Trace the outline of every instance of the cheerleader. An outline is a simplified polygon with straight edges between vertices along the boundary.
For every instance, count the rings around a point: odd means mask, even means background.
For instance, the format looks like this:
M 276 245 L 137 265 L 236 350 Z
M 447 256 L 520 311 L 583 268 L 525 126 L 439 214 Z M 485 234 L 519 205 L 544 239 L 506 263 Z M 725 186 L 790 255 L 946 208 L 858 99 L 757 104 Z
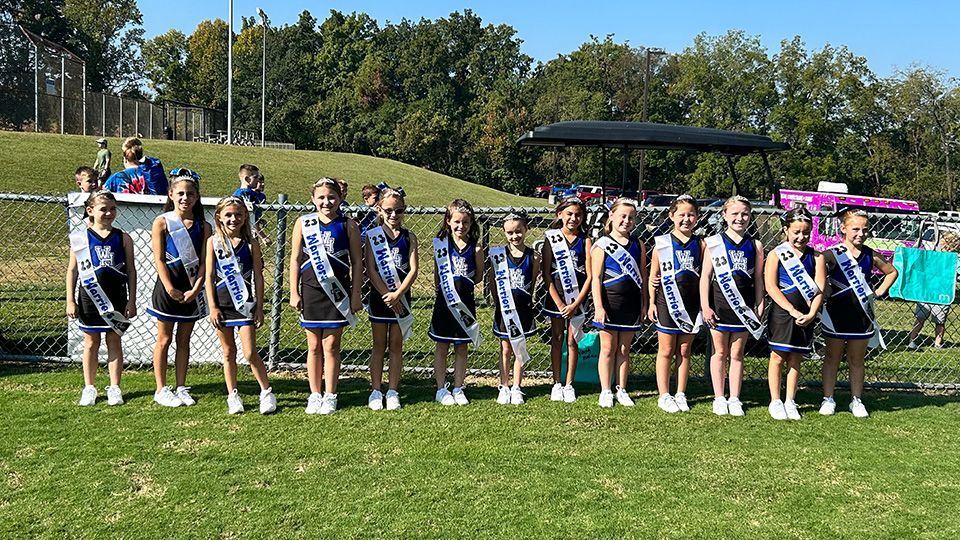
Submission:
M 673 413 L 690 411 L 684 392 L 688 381 L 692 342 L 700 327 L 702 320 L 700 309 L 700 271 L 704 246 L 702 240 L 693 233 L 699 217 L 699 208 L 695 200 L 689 195 L 680 195 L 669 206 L 668 216 L 673 226 L 671 233 L 655 237 L 655 249 L 652 255 L 649 293 L 654 299 L 648 309 L 648 318 L 655 323 L 658 334 L 658 350 L 656 364 L 656 375 L 659 394 L 658 405 L 664 412 Z M 678 362 L 677 377 L 677 392 L 673 396 L 669 393 L 671 364 L 675 357 Z
M 479 325 L 477 321 L 474 288 L 484 270 L 484 258 L 482 249 L 478 248 L 479 231 L 472 206 L 465 200 L 455 199 L 447 207 L 443 221 L 433 243 L 434 248 L 436 299 L 433 309 L 429 335 L 436 343 L 435 348 L 434 370 L 437 386 L 436 401 L 444 405 L 467 405 L 469 402 L 463 390 L 467 364 L 467 344 L 472 343 L 476 346 L 480 343 Z M 449 348 L 452 343 L 455 353 L 454 385 L 452 393 L 445 382 Z
M 533 304 L 533 294 L 536 278 L 539 274 L 539 259 L 533 249 L 526 246 L 524 241 L 528 228 L 526 216 L 512 213 L 505 217 L 502 224 L 507 242 L 507 246 L 492 248 L 489 255 L 491 266 L 488 272 L 488 290 L 492 292 L 496 305 L 494 312 L 493 334 L 501 340 L 500 385 L 498 389 L 497 404 L 524 404 L 524 395 L 521 388 L 524 364 L 530 359 L 525 340 L 536 332 Z M 513 358 L 513 386 L 508 388 L 511 362 Z
M 739 398 L 743 375 L 743 360 L 748 334 L 759 340 L 763 334 L 762 318 L 764 303 L 763 266 L 764 257 L 762 245 L 747 233 L 752 219 L 752 207 L 748 199 L 735 195 L 724 202 L 722 215 L 728 227 L 722 233 L 705 239 L 706 248 L 700 284 L 700 300 L 704 320 L 710 328 L 714 352 L 711 358 L 711 375 L 714 391 L 713 413 L 720 415 L 744 416 L 743 405 Z M 725 398 L 725 383 L 728 360 L 730 399 Z
M 365 259 L 372 292 L 369 296 L 369 317 L 372 329 L 373 345 L 370 367 L 372 390 L 367 405 L 373 410 L 381 410 L 385 401 L 387 410 L 398 410 L 401 406 L 398 390 L 402 368 L 402 342 L 412 334 L 413 317 L 411 309 L 411 288 L 418 275 L 418 240 L 415 234 L 402 226 L 406 206 L 403 191 L 398 189 L 385 188 L 372 206 L 377 215 L 377 223 L 363 233 L 365 238 Z M 383 362 L 387 349 L 389 354 L 388 390 L 385 397 L 381 391 Z
M 110 385 L 105 388 L 108 405 L 123 405 L 122 393 L 119 386 L 123 367 L 122 334 L 129 326 L 129 319 L 136 316 L 136 275 L 132 240 L 128 234 L 112 226 L 117 214 L 117 204 L 113 193 L 101 191 L 91 194 L 85 201 L 85 211 L 90 225 L 70 235 L 71 249 L 66 278 L 67 317 L 80 320 L 80 330 L 85 334 L 82 360 L 85 385 L 78 405 L 90 406 L 95 403 L 97 392 L 94 385 L 102 333 L 106 335 L 107 357 Z M 78 290 L 78 277 L 81 284 Z
M 355 313 L 362 309 L 360 290 L 363 277 L 360 234 L 357 224 L 340 212 L 342 197 L 341 185 L 335 179 L 321 178 L 312 186 L 311 195 L 316 212 L 301 216 L 294 226 L 291 244 L 291 259 L 296 262 L 290 265 L 290 304 L 298 313 L 307 338 L 307 370 L 310 392 L 305 412 L 309 414 L 333 414 L 337 408 L 337 386 L 340 370 L 341 354 L 341 339 L 344 327 L 356 324 Z
M 237 351 L 234 328 L 238 331 L 245 356 L 260 387 L 259 408 L 262 415 L 276 411 L 276 400 L 269 383 L 266 367 L 256 348 L 256 331 L 264 322 L 263 299 L 263 260 L 260 247 L 251 230 L 248 210 L 243 200 L 235 196 L 223 198 L 216 206 L 214 216 L 216 231 L 206 242 L 206 269 L 205 284 L 207 296 L 210 300 L 210 320 L 217 332 L 223 351 L 224 360 L 223 367 L 228 396 L 227 403 L 228 414 L 239 414 L 245 410 L 237 387 Z
M 151 239 L 157 278 L 147 312 L 157 319 L 157 340 L 154 348 L 153 365 L 157 390 L 154 395 L 155 402 L 166 407 L 191 406 L 196 403 L 185 385 L 190 351 L 190 340 L 195 322 L 207 315 L 207 305 L 203 290 L 205 251 L 203 247 L 211 232 L 210 225 L 205 222 L 199 191 L 200 175 L 184 167 L 171 170 L 168 198 L 161 215 L 153 222 Z M 169 348 L 176 335 L 175 369 L 176 390 L 165 385 Z
M 840 229 L 844 242 L 823 252 L 829 286 L 822 317 L 822 328 L 826 343 L 826 353 L 822 371 L 824 397 L 819 411 L 821 415 L 833 415 L 835 410 L 834 392 L 839 364 L 845 348 L 849 373 L 849 382 L 852 396 L 849 409 L 855 417 L 862 418 L 870 416 L 861 400 L 864 383 L 864 359 L 868 346 L 885 348 L 874 310 L 874 299 L 884 296 L 898 276 L 898 272 L 883 256 L 864 244 L 870 233 L 868 214 L 862 210 L 848 210 L 842 213 Z M 875 268 L 885 275 L 875 291 L 870 289 L 869 278 Z
M 768 412 L 776 420 L 800 420 L 800 416 L 795 399 L 802 356 L 812 350 L 815 320 L 823 300 L 822 292 L 826 285 L 826 273 L 823 255 L 808 247 L 813 219 L 807 210 L 801 207 L 786 212 L 782 218 L 784 242 L 775 248 L 773 253 L 767 258 L 764 268 L 764 279 L 766 283 L 777 283 L 777 287 L 768 287 L 767 292 L 773 301 L 768 318 L 768 343 L 771 353 L 768 369 L 768 380 L 771 399 Z M 786 401 L 780 399 L 781 372 L 784 364 L 787 364 Z
M 614 406 L 614 398 L 623 406 L 635 406 L 626 389 L 629 372 L 629 354 L 635 332 L 640 329 L 647 302 L 643 285 L 646 279 L 646 248 L 640 240 L 632 235 L 636 223 L 637 203 L 633 199 L 619 198 L 611 208 L 604 229 L 605 236 L 601 237 L 593 247 L 592 264 L 592 286 L 594 309 L 593 326 L 599 329 L 600 345 L 598 368 L 601 390 L 598 404 L 606 409 Z M 616 392 L 611 392 L 611 380 L 616 370 Z
M 543 281 L 547 284 L 547 291 L 543 303 L 543 313 L 549 317 L 551 322 L 551 368 L 554 383 L 551 392 L 551 400 L 571 403 L 577 400 L 573 384 L 578 358 L 578 342 L 586 316 L 586 300 L 592 286 L 590 253 L 592 248 L 592 241 L 584 230 L 586 207 L 583 201 L 576 197 L 568 197 L 559 203 L 555 212 L 556 217 L 547 230 L 542 250 Z M 567 369 L 565 381 L 560 380 L 562 353 L 563 346 L 567 347 Z

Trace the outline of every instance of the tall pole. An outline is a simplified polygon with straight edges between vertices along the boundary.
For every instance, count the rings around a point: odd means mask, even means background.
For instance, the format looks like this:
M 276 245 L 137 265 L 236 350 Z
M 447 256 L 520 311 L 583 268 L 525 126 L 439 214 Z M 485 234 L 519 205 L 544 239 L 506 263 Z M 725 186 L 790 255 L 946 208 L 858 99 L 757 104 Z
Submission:
M 648 120 L 648 83 L 650 78 L 651 66 L 651 58 L 653 54 L 662 55 L 666 54 L 663 49 L 653 48 L 647 48 L 645 51 L 645 74 L 643 84 L 642 115 L 642 121 L 645 122 Z M 639 177 L 638 182 L 638 197 L 642 197 L 641 193 L 643 189 L 645 173 L 645 150 L 641 149 L 640 152 Z
M 87 133 L 87 126 L 86 115 L 87 107 L 86 109 L 87 99 L 86 82 L 86 78 L 85 61 L 82 65 L 82 84 L 81 95 L 82 97 L 83 129 L 82 133 L 85 137 Z
M 262 22 L 263 41 L 262 42 L 262 85 L 261 130 L 261 148 L 265 147 L 265 81 L 266 73 L 265 69 L 266 57 L 266 45 L 267 23 L 267 17 L 263 9 L 257 8 L 257 12 L 261 18 Z
M 39 80 L 39 51 L 37 45 L 34 43 L 34 73 L 35 77 L 34 86 L 34 120 L 35 132 L 39 132 L 39 95 L 40 91 Z
M 60 89 L 61 95 L 60 122 L 60 133 L 63 134 L 65 133 L 64 126 L 64 121 L 65 117 L 64 113 L 65 103 L 65 57 L 61 52 L 61 85 Z
M 228 29 L 228 93 L 227 116 L 227 145 L 233 144 L 232 129 L 232 91 L 233 81 L 232 58 L 233 24 L 233 0 L 229 0 Z

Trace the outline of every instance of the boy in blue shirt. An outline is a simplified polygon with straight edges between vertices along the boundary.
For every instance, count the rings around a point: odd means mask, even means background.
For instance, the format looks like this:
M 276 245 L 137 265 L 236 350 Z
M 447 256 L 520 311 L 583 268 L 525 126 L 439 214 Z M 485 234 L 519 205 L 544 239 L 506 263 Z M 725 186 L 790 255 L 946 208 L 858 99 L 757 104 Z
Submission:
M 266 196 L 264 192 L 265 179 L 256 165 L 248 164 L 244 164 L 240 166 L 238 175 L 240 182 L 240 186 L 232 195 L 238 197 L 253 204 L 253 232 L 264 241 L 269 241 L 263 234 L 263 227 L 261 221 L 263 210 L 258 206 L 266 202 Z

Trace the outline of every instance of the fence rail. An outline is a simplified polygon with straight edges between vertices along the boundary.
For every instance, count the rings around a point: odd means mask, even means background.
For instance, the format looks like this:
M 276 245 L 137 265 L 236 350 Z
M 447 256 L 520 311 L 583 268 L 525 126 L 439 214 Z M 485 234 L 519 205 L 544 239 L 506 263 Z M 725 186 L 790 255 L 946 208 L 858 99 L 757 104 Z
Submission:
M 68 199 L 64 197 L 0 193 L 0 335 L 0 358 L 24 360 L 77 359 L 78 329 L 64 317 L 65 294 L 64 279 L 68 257 Z M 933 346 L 934 322 L 929 321 L 911 349 L 910 333 L 917 321 L 915 304 L 894 299 L 878 300 L 877 312 L 889 349 L 868 356 L 867 375 L 869 385 L 895 388 L 912 387 L 960 389 L 960 328 L 944 305 L 943 347 Z M 286 304 L 290 293 L 284 275 L 290 261 L 289 240 L 295 218 L 314 209 L 309 205 L 288 203 L 282 194 L 277 202 L 263 205 L 262 230 L 267 321 L 258 336 L 258 345 L 273 366 L 302 366 L 306 356 L 306 341 L 295 312 Z M 434 350 L 427 333 L 434 298 L 432 257 L 429 244 L 442 219 L 444 208 L 409 208 L 403 224 L 420 238 L 420 275 L 413 288 L 414 336 L 404 344 L 404 363 L 412 372 L 429 373 Z M 137 290 L 140 306 L 136 326 L 124 336 L 125 354 L 131 363 L 148 363 L 155 325 L 143 312 L 154 283 L 149 277 L 152 267 L 148 225 L 160 212 L 158 205 L 122 205 L 116 225 L 134 237 L 138 273 L 142 276 Z M 898 244 L 920 243 L 930 248 L 931 231 L 960 231 L 960 221 L 926 215 L 876 214 L 873 221 L 880 226 L 868 242 L 883 250 Z M 478 292 L 478 315 L 485 338 L 481 346 L 471 350 L 469 364 L 474 373 L 493 373 L 498 364 L 499 344 L 491 332 L 493 302 Z M 346 370 L 365 369 L 371 351 L 371 332 L 365 315 L 361 313 L 356 328 L 346 330 L 342 343 L 343 361 Z M 650 325 L 636 334 L 631 370 L 640 377 L 653 375 L 657 339 Z M 516 207 L 477 209 L 483 247 L 506 243 L 499 221 Z M 753 232 L 768 251 L 781 241 L 778 213 L 767 208 L 754 211 Z M 539 318 L 539 333 L 528 340 L 532 358 L 527 368 L 537 373 L 551 370 L 548 343 L 549 321 Z M 192 348 L 192 362 L 220 362 L 219 345 L 207 320 L 195 327 L 202 346 Z M 746 378 L 765 379 L 768 353 L 765 342 L 750 341 L 745 368 Z M 547 208 L 525 208 L 531 223 L 527 244 L 538 247 L 554 212 Z M 667 230 L 664 210 L 641 210 L 638 232 L 646 241 Z M 721 220 L 715 209 L 705 209 L 698 225 L 701 233 L 715 233 Z M 819 380 L 820 364 L 816 353 L 802 367 L 803 380 Z M 709 341 L 705 330 L 695 341 L 695 358 L 705 360 Z M 604 220 L 604 211 L 594 209 L 587 218 L 595 234 Z M 708 377 L 702 361 L 693 361 L 692 376 Z M 836 225 L 831 216 L 822 213 L 819 227 L 825 231 Z M 347 214 L 359 218 L 368 210 L 352 206 Z M 545 288 L 537 286 L 536 301 L 541 302 Z

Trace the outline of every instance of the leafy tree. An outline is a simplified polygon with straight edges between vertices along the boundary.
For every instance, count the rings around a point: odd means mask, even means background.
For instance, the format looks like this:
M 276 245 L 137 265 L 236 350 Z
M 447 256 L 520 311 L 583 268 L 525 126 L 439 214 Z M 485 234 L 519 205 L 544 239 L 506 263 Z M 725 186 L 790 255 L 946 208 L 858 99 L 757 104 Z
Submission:
M 189 78 L 191 101 L 194 104 L 221 110 L 226 110 L 227 84 L 227 47 L 228 25 L 224 20 L 202 21 L 187 40 L 187 53 L 185 65 Z
M 158 99 L 162 100 L 166 99 L 185 102 L 191 99 L 190 79 L 186 64 L 187 54 L 187 38 L 182 32 L 174 29 L 145 42 L 143 48 L 143 55 L 145 63 L 144 72 L 147 78 L 148 87 L 155 92 Z

